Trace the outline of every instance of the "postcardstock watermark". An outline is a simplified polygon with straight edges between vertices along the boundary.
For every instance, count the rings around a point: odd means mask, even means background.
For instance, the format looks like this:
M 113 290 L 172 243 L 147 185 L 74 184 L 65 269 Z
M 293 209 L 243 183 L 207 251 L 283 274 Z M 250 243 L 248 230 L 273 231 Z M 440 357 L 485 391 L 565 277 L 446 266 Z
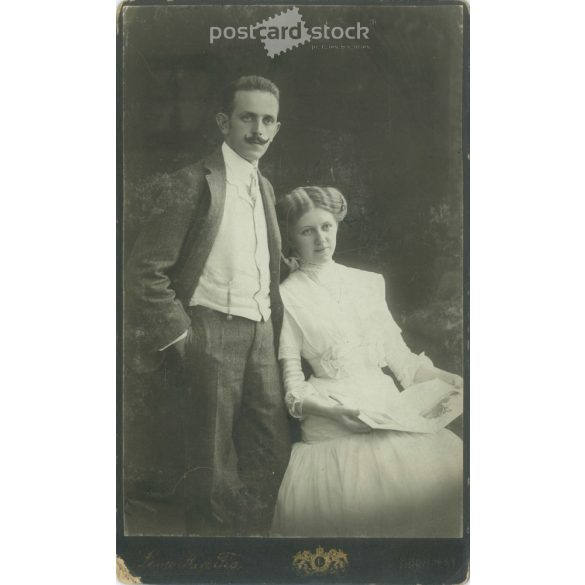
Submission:
M 332 26 L 326 23 L 321 25 L 307 26 L 298 7 L 294 7 L 255 24 L 245 25 L 236 27 L 232 26 L 221 27 L 209 26 L 209 43 L 213 44 L 222 40 L 260 40 L 265 48 L 269 57 L 271 58 L 311 41 L 346 41 L 344 40 L 359 41 L 369 40 L 370 27 L 358 21 L 348 26 Z

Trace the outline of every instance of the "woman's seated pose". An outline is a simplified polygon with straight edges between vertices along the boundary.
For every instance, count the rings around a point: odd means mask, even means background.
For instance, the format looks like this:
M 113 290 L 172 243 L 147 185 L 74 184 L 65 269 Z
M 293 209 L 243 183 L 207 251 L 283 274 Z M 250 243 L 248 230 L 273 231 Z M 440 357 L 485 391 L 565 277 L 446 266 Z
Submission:
M 272 536 L 462 537 L 462 512 L 463 462 L 462 441 L 449 430 L 443 429 L 433 434 L 373 430 L 357 418 L 361 411 L 389 412 L 400 391 L 381 367 L 388 366 L 404 388 L 437 377 L 459 389 L 463 385 L 460 377 L 434 367 L 428 356 L 412 354 L 401 337 L 401 331 L 387 308 L 384 281 L 381 275 L 345 267 L 333 261 L 338 225 L 348 210 L 343 194 L 334 188 L 302 187 L 292 191 L 276 203 L 283 239 L 283 249 L 297 259 L 298 268 L 280 285 L 285 311 L 279 353 L 284 379 L 287 405 L 291 415 L 301 420 L 302 442 L 296 443 L 279 493 L 272 529 Z M 301 357 L 309 361 L 313 374 L 307 382 L 301 368 Z

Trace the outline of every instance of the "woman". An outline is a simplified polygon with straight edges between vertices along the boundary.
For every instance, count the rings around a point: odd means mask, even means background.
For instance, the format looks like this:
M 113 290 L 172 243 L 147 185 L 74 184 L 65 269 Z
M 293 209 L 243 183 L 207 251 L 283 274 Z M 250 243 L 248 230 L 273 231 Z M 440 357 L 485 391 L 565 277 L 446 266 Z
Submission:
M 345 267 L 333 261 L 338 225 L 348 210 L 343 194 L 334 188 L 305 187 L 294 190 L 279 200 L 276 206 L 284 242 L 296 258 L 298 266 L 280 287 L 285 310 L 279 352 L 286 393 L 286 402 L 291 415 L 301 420 L 302 442 L 294 445 L 289 465 L 279 492 L 272 530 L 273 536 L 457 537 L 462 535 L 462 441 L 446 428 L 434 434 L 372 430 L 358 418 L 360 409 L 387 413 L 400 391 L 380 368 L 387 365 L 404 387 L 436 378 L 461 388 L 461 377 L 435 368 L 427 356 L 412 354 L 402 339 L 399 328 L 390 315 L 385 300 L 384 280 L 381 275 Z M 301 367 L 301 356 L 309 362 L 314 374 L 306 382 Z

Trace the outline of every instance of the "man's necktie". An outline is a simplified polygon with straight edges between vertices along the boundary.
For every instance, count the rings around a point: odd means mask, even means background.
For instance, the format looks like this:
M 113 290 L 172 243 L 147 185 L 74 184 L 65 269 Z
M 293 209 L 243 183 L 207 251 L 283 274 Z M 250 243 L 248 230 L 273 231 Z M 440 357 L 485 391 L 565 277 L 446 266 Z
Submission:
M 254 205 L 257 199 L 260 194 L 258 180 L 257 171 L 253 171 L 251 175 L 251 181 L 249 189 L 249 195 L 251 200 Z

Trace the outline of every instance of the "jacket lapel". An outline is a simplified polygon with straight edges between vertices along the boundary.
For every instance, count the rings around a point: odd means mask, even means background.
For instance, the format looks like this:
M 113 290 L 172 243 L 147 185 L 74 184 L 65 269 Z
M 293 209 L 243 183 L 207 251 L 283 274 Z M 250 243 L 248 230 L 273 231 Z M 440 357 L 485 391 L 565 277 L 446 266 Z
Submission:
M 273 192 L 271 187 L 267 180 L 263 177 L 259 170 L 258 172 L 259 180 L 259 186 L 265 212 L 270 258 L 270 264 L 271 280 L 278 285 L 279 283 L 281 247 L 281 238 L 277 220 L 273 198 L 274 198 Z
M 202 161 L 210 196 L 209 209 L 194 226 L 191 243 L 188 247 L 190 251 L 179 277 L 181 294 L 178 295 L 187 304 L 194 292 L 204 266 L 218 233 L 225 207 L 226 193 L 226 171 L 221 148 Z M 274 305 L 279 298 L 278 291 L 280 272 L 280 263 L 281 241 L 273 200 L 274 196 L 270 183 L 258 172 L 259 186 L 265 213 L 270 259 L 271 290 Z
M 191 299 L 218 232 L 225 207 L 226 189 L 226 173 L 221 148 L 203 160 L 203 171 L 205 175 L 205 180 L 209 189 L 209 208 L 206 213 L 201 206 L 185 247 L 189 250 L 188 255 L 178 276 L 176 287 L 179 296 L 186 304 Z M 204 195 L 201 186 L 195 187 L 197 198 L 201 199 Z
M 226 191 L 226 171 L 221 149 L 218 149 L 204 161 L 204 168 L 208 171 L 206 178 L 210 192 L 210 209 L 205 223 L 202 229 L 206 231 L 205 236 L 213 241 L 215 239 L 223 213 L 225 205 Z

